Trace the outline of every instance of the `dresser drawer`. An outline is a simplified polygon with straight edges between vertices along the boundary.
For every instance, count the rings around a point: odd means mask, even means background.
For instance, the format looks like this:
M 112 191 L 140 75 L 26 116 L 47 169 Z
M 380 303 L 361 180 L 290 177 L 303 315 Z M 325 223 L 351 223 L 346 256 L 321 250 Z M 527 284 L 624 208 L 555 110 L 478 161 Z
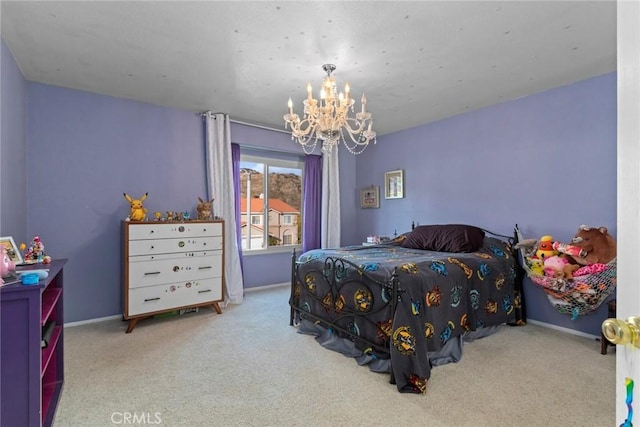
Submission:
M 206 223 L 192 223 L 188 222 L 180 223 L 160 223 L 145 223 L 141 224 L 131 223 L 128 224 L 128 235 L 130 240 L 153 239 L 176 238 L 211 236 L 222 236 L 223 232 L 222 223 L 218 222 Z
M 135 288 L 155 285 L 197 280 L 222 276 L 222 253 L 220 250 L 217 254 L 205 257 L 182 257 L 145 262 L 130 262 L 128 266 L 128 284 L 129 288 Z
M 207 257 L 221 254 L 222 250 L 219 249 L 217 250 L 195 251 L 191 252 L 170 253 L 156 254 L 148 254 L 132 256 L 128 256 L 128 263 L 136 263 L 153 261 L 171 259 L 193 258 L 202 257 Z
M 128 302 L 127 313 L 125 313 L 125 318 L 152 313 L 210 302 L 218 301 L 222 301 L 222 277 L 198 280 L 130 289 L 128 292 Z
M 172 238 L 149 240 L 130 240 L 128 243 L 128 256 L 147 255 L 170 253 L 176 253 L 200 251 L 211 250 L 222 250 L 223 246 L 222 236 L 215 236 L 213 237 L 196 237 Z

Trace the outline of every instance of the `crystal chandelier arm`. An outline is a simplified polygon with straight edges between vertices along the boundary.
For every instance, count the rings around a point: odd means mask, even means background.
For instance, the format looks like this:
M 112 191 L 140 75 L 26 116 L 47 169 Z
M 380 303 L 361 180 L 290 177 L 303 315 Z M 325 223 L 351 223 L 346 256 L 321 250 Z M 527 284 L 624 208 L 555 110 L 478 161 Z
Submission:
M 345 130 L 348 135 L 353 142 L 359 145 L 362 144 L 367 145 L 371 140 L 375 140 L 376 134 L 372 129 L 372 120 L 368 123 L 361 123 L 355 130 L 351 128 L 348 124 L 342 127 L 341 131 Z M 366 126 L 368 129 L 364 130 Z
M 285 120 L 287 124 L 291 125 L 292 132 L 296 137 L 308 135 L 314 133 L 315 125 L 308 119 L 300 120 L 298 116 L 294 114 L 294 120 L 287 120 L 287 116 L 285 116 Z
M 357 139 L 347 130 L 347 134 L 349 135 L 349 140 L 345 139 L 343 129 L 340 129 L 340 138 L 343 144 L 351 154 L 357 155 L 363 152 L 372 140 L 375 145 L 376 141 L 376 133 L 372 131 L 368 130 L 363 131 Z
M 350 132 L 348 133 L 358 134 L 364 130 L 366 126 L 372 127 L 372 121 L 371 117 L 369 117 L 364 119 L 349 117 L 345 119 L 343 126 Z

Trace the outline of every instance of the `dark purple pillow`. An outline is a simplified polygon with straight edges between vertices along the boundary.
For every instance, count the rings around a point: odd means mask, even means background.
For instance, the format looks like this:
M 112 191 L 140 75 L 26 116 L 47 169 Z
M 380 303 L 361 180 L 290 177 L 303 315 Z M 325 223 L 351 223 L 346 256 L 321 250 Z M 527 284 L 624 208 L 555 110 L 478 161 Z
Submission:
M 482 245 L 484 240 L 485 234 L 483 230 L 474 226 L 458 224 L 448 224 L 444 225 L 426 225 L 416 227 L 407 237 L 402 243 L 402 246 L 407 248 L 445 252 L 473 252 L 478 250 Z

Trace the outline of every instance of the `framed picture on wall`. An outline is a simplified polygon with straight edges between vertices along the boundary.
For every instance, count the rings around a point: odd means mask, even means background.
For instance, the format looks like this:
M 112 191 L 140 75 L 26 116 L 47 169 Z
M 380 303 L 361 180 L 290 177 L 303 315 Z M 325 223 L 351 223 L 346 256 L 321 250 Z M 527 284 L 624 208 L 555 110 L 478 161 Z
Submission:
M 404 198 L 404 177 L 403 170 L 393 170 L 385 173 L 385 198 L 389 199 Z
M 9 257 L 14 263 L 19 264 L 23 264 L 23 259 L 18 247 L 11 236 L 5 237 L 0 237 L 0 246 L 6 249 Z
M 372 187 L 367 187 L 360 190 L 360 202 L 361 208 L 379 208 L 379 186 L 370 186 Z

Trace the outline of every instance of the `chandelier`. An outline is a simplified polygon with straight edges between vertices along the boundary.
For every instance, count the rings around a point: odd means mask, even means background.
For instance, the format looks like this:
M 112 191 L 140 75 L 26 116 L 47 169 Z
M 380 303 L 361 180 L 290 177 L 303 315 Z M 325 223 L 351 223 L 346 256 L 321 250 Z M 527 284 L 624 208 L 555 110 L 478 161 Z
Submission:
M 349 113 L 353 113 L 354 99 L 350 97 L 350 89 L 348 83 L 345 84 L 344 93 L 338 92 L 335 80 L 330 74 L 337 68 L 332 64 L 326 64 L 321 67 L 327 74 L 323 81 L 319 101 L 312 97 L 312 88 L 309 82 L 307 86 L 307 99 L 303 100 L 304 110 L 304 116 L 302 120 L 293 111 L 293 104 L 290 97 L 288 101 L 289 113 L 284 115 L 285 127 L 291 126 L 292 134 L 292 140 L 296 140 L 303 148 L 305 153 L 309 154 L 313 152 L 320 140 L 323 152 L 330 153 L 333 147 L 341 143 L 353 154 L 361 154 L 372 140 L 376 144 L 376 133 L 372 129 L 372 114 L 366 111 L 366 98 L 363 93 L 361 100 L 362 110 L 350 118 Z

